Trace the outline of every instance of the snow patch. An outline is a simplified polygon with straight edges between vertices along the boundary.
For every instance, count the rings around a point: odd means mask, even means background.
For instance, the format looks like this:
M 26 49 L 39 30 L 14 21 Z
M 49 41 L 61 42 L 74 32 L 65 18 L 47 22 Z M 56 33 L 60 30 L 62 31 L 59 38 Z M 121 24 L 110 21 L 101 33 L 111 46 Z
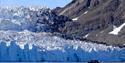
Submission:
M 78 17 L 74 18 L 71 20 L 75 21 L 78 20 Z
M 104 31 L 99 32 L 102 33 L 104 33 Z
M 125 23 L 124 23 L 118 27 L 114 26 L 112 27 L 114 28 L 113 31 L 109 32 L 109 34 L 118 35 L 118 34 L 120 31 L 125 25 Z
M 87 14 L 88 12 L 89 11 L 85 11 L 84 14 Z
M 99 34 L 96 34 L 96 38 L 98 35 Z
M 86 34 L 83 38 L 87 38 L 89 35 L 90 34 Z

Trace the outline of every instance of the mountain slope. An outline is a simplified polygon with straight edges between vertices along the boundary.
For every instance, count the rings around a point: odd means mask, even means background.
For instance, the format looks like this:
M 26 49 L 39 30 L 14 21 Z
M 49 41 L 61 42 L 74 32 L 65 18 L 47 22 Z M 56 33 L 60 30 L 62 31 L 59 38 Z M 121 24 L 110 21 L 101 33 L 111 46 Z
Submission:
M 124 24 L 125 22 L 125 6 L 124 8 L 125 4 L 125 1 L 123 0 L 73 0 L 72 2 L 67 5 L 63 8 L 61 8 L 56 11 L 58 15 L 64 15 L 70 17 L 72 20 L 72 22 L 68 22 L 66 23 L 64 29 L 63 27 L 62 32 L 68 35 L 72 36 L 76 36 L 82 38 L 86 38 L 93 41 L 103 42 L 109 44 L 117 44 L 121 45 L 125 44 L 125 38 L 124 40 L 125 34 L 124 30 L 125 26 L 122 26 Z M 119 30 L 116 36 L 113 32 L 113 34 L 109 34 L 114 30 L 114 26 L 115 27 L 119 28 L 121 25 L 122 27 Z M 86 37 L 84 36 L 89 35 Z

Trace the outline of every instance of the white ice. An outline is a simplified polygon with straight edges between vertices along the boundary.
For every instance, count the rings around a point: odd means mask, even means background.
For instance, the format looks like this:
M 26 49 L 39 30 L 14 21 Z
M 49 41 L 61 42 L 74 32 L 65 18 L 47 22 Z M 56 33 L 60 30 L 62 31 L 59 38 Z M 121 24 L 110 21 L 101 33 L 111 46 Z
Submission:
M 113 31 L 109 32 L 109 34 L 118 35 L 118 34 L 125 25 L 125 23 L 124 23 L 118 27 L 114 26 L 114 27 Z
M 87 14 L 88 12 L 89 11 L 85 11 L 84 14 Z
M 75 21 L 78 20 L 78 17 L 74 18 L 71 20 Z

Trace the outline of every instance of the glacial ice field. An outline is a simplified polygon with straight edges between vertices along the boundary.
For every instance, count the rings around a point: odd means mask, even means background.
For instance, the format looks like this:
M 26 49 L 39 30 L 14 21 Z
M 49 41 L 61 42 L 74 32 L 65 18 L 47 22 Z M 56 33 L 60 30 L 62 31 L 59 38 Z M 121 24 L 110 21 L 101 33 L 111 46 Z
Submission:
M 55 17 L 57 18 L 56 20 L 58 20 L 59 17 L 53 14 L 52 13 L 49 9 L 33 10 L 34 9 L 22 8 L 10 9 L 6 8 L 8 9 L 0 9 L 0 61 L 20 61 L 24 62 L 28 61 L 29 62 L 31 61 L 36 62 L 34 61 L 41 62 L 45 62 L 45 61 L 49 62 L 51 61 L 56 62 L 60 61 L 61 62 L 67 62 L 65 61 L 72 62 L 78 62 L 94 60 L 103 61 L 125 61 L 125 48 L 121 48 L 117 47 L 102 45 L 104 44 L 98 44 L 90 42 L 75 40 L 65 39 L 54 35 L 50 32 L 47 31 L 52 31 L 51 27 L 56 27 L 52 24 L 58 23 L 58 21 L 55 21 Z M 34 30 L 40 31 L 42 32 L 33 32 Z M 47 23 L 43 21 L 46 19 Z M 41 21 L 39 22 L 35 22 L 39 20 Z M 43 32 L 44 31 L 46 32 Z
M 124 61 L 125 59 L 125 49 L 123 48 L 108 46 L 100 44 L 92 43 L 88 43 L 84 41 L 74 40 L 66 40 L 62 38 L 55 36 L 54 37 L 51 33 L 47 33 L 43 32 L 39 33 L 30 32 L 26 30 L 25 30 L 21 32 L 11 31 L 0 31 L 0 61 L 88 61 L 92 60 L 109 61 Z

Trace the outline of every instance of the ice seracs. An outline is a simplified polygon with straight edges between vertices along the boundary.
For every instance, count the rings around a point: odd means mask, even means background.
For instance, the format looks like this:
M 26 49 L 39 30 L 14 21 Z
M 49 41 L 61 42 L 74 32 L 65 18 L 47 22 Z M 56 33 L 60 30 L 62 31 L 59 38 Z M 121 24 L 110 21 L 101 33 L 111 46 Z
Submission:
M 10 21 L 13 23 L 19 25 L 21 25 L 21 22 L 18 21 L 14 19 Z
M 23 42 L 18 42 L 17 45 L 22 49 L 24 49 L 24 46 L 27 45 Z
M 69 39 L 67 40 L 63 38 L 56 36 L 51 35 L 53 34 L 47 33 L 41 33 L 43 32 L 37 33 L 31 32 L 27 30 L 23 31 L 0 31 L 0 58 L 10 58 L 9 61 L 33 61 L 31 60 L 37 61 L 41 61 L 42 63 L 42 59 L 44 61 L 69 61 L 70 58 L 70 61 L 86 61 L 96 59 L 101 61 L 111 61 L 113 58 L 113 61 L 119 61 L 123 59 L 125 59 L 124 54 L 124 47 L 123 49 L 118 47 L 108 46 L 102 44 L 98 44 L 90 42 L 83 41 L 77 40 L 71 40 Z M 10 47 L 7 47 L 3 45 L 1 45 L 1 42 L 6 43 L 8 43 L 9 40 L 11 42 Z M 28 49 L 27 50 L 27 45 L 30 48 Z M 16 42 L 15 45 L 13 44 L 12 43 Z M 1 55 L 4 54 L 3 56 Z M 7 56 L 4 56 L 5 55 Z M 106 57 L 106 60 L 105 59 Z
M 125 25 L 125 23 L 124 23 L 118 27 L 114 26 L 112 27 L 114 28 L 113 31 L 109 32 L 109 34 L 118 35 L 118 34 Z
M 8 44 L 7 46 L 10 45 L 9 40 L 10 42 L 15 41 L 17 42 L 15 42 L 21 49 L 25 49 L 25 45 L 29 44 L 27 45 L 29 45 L 29 49 L 30 51 L 33 47 L 33 45 L 47 50 L 58 50 L 56 49 L 61 50 L 65 50 L 63 49 L 67 46 L 66 45 L 70 46 L 74 46 L 73 47 L 76 51 L 78 48 L 78 47 L 82 48 L 82 49 L 87 51 L 90 52 L 92 50 L 96 50 L 94 51 L 101 50 L 105 50 L 109 48 L 111 47 L 109 47 L 104 45 L 92 43 L 86 43 L 85 41 L 73 40 L 66 40 L 62 38 L 55 36 L 50 36 L 52 35 L 48 33 L 44 34 L 46 33 L 34 33 L 26 30 L 21 32 L 11 31 L 0 31 L 0 36 L 1 34 L 0 39 L 0 41 L 2 41 Z M 89 34 L 86 35 L 86 36 L 87 37 Z M 112 46 L 111 50 L 113 48 Z M 8 39 L 7 41 L 5 40 Z M 5 38 L 7 39 L 4 39 Z
M 33 46 L 33 44 L 31 42 L 29 45 L 29 50 L 32 50 Z

